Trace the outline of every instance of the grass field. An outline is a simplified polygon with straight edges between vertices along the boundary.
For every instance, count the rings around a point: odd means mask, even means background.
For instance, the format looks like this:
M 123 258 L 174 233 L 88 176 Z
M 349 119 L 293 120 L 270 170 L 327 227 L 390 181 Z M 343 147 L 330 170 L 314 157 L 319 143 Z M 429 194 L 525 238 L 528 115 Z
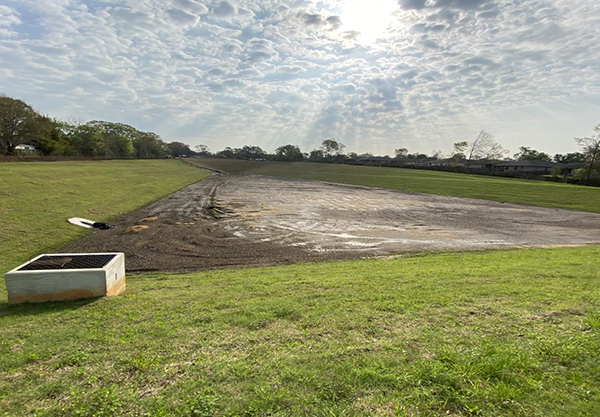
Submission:
M 297 163 L 279 162 L 267 162 L 215 159 L 190 159 L 189 161 L 209 168 L 232 172 L 247 172 L 257 174 L 279 176 L 385 188 L 396 190 L 491 200 L 595 212 L 600 212 L 600 188 L 579 186 L 566 184 L 529 180 L 411 169 L 405 169 L 329 164 L 301 162 Z
M 2 274 L 33 256 L 59 247 L 79 236 L 85 235 L 86 230 L 70 225 L 65 221 L 70 217 L 83 217 L 105 222 L 142 206 L 207 176 L 206 172 L 172 160 L 132 160 L 128 161 L 35 162 L 13 163 L 0 163 L 0 270 Z
M 155 274 L 129 278 L 127 293 L 119 297 L 76 302 L 10 306 L 0 302 L 0 414 L 95 415 L 330 415 L 516 415 L 531 416 L 600 415 L 600 247 L 541 250 L 517 250 L 462 254 L 439 254 L 401 259 L 357 261 L 175 275 Z
M 254 269 L 128 276 L 128 290 L 119 297 L 32 305 L 7 305 L 5 287 L 0 288 L 0 415 L 194 415 L 198 416 L 305 415 L 518 415 L 527 416 L 600 415 L 600 247 L 425 254 L 407 258 L 362 260 Z M 42 250 L 57 247 L 83 232 L 64 223 L 65 217 L 80 215 L 106 219 L 134 209 L 207 174 L 174 161 L 134 161 L 130 162 L 80 162 L 0 165 L 0 250 L 3 270 Z

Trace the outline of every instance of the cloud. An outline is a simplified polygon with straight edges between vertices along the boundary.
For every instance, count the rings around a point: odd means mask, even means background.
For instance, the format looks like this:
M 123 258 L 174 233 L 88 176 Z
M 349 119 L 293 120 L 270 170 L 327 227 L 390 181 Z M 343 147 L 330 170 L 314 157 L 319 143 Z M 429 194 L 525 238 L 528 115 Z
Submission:
M 209 11 L 208 7 L 202 3 L 192 0 L 175 0 L 174 5 L 180 8 L 197 15 L 207 14 Z
M 452 8 L 468 10 L 471 9 L 477 9 L 490 2 L 492 0 L 399 0 L 398 4 L 405 9 L 421 10 L 427 8 Z
M 224 0 L 219 2 L 217 6 L 212 9 L 213 14 L 214 14 L 220 17 L 229 17 L 233 16 L 237 14 L 237 8 L 230 2 L 226 0 Z
M 16 9 L 6 6 L 0 5 L 0 27 L 9 27 L 15 25 L 20 25 L 22 22 Z
M 399 5 L 406 9 L 415 9 L 419 10 L 425 8 L 426 6 L 427 0 L 399 0 Z
M 321 28 L 326 27 L 331 30 L 336 30 L 342 26 L 342 22 L 340 17 L 336 15 L 333 15 L 326 17 L 322 14 L 318 13 L 301 13 L 300 16 L 305 26 L 315 28 Z
M 392 24 L 375 43 L 363 43 L 356 28 L 344 28 L 344 5 L 336 0 L 286 2 L 281 0 L 214 1 L 186 0 L 9 0 L 10 6 L 0 6 L 0 58 L 4 92 L 30 102 L 39 110 L 56 117 L 73 116 L 120 121 L 161 134 L 167 140 L 182 140 L 193 145 L 203 141 L 214 149 L 253 143 L 271 151 L 284 140 L 298 144 L 307 152 L 325 137 L 337 137 L 352 151 L 387 154 L 400 146 L 425 153 L 434 148 L 449 151 L 452 141 L 471 139 L 482 126 L 494 133 L 505 146 L 514 149 L 523 144 L 549 152 L 575 151 L 570 137 L 584 135 L 600 113 L 600 33 L 595 16 L 600 15 L 600 4 L 593 0 L 571 2 L 564 0 L 493 1 L 467 0 L 399 0 Z
M 176 9 L 167 9 L 167 13 L 172 20 L 177 24 L 184 26 L 195 26 L 199 22 L 200 18 L 198 15 L 195 15 L 182 10 Z
M 251 53 L 250 54 L 248 60 L 248 61 L 253 62 L 260 62 L 269 60 L 274 58 L 276 56 L 275 55 L 260 51 L 255 51 Z

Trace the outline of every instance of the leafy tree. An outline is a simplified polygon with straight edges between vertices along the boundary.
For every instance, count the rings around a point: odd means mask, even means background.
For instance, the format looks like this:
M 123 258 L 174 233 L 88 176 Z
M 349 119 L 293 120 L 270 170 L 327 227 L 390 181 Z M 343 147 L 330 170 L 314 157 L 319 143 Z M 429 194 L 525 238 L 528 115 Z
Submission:
M 288 144 L 290 145 L 279 146 L 275 151 L 275 159 L 283 161 L 300 161 L 304 159 L 304 156 L 299 147 L 294 145 Z
M 440 150 L 433 150 L 431 154 L 431 158 L 438 159 L 442 159 L 444 156 L 443 152 Z
M 549 154 L 532 149 L 528 147 L 523 146 L 519 148 L 519 152 L 514 155 L 514 159 L 519 161 L 524 160 L 534 160 L 547 161 L 551 161 L 552 159 Z
M 399 149 L 395 149 L 394 153 L 396 158 L 407 158 L 408 156 L 408 152 L 409 152 L 407 148 L 397 148 Z
M 189 155 L 193 154 L 193 152 L 189 147 L 189 146 L 181 142 L 171 142 L 166 145 L 168 149 L 173 157 L 179 157 L 185 155 Z
M 9 97 L 4 95 L 0 95 L 0 149 L 8 155 L 13 155 L 15 151 L 15 147 L 20 144 L 30 144 L 35 145 L 32 142 L 39 133 L 38 128 L 45 124 L 46 120 L 29 105 L 23 101 Z
M 470 143 L 467 149 L 467 168 L 473 159 L 500 159 L 507 151 L 498 143 L 494 139 L 494 135 L 482 129 L 474 141 Z
M 598 125 L 593 128 L 594 133 L 591 137 L 575 138 L 576 143 L 580 146 L 585 157 L 586 168 L 585 166 L 584 176 L 586 183 L 589 183 L 590 177 L 594 171 L 600 170 L 600 125 Z
M 469 142 L 467 141 L 463 141 L 461 142 L 457 142 L 453 144 L 453 151 L 451 155 L 451 159 L 458 161 L 465 158 L 466 157 L 466 153 L 469 146 Z
M 424 159 L 428 158 L 428 155 L 423 153 L 419 153 L 417 152 L 415 153 L 409 154 L 406 156 L 410 159 Z
M 74 126 L 63 122 L 61 129 L 62 133 L 69 138 L 69 140 L 79 156 L 89 157 L 100 156 L 104 155 L 104 142 L 101 129 L 94 126 L 84 125 Z
M 319 149 L 315 149 L 310 152 L 308 159 L 312 161 L 322 161 L 324 158 L 324 154 L 323 150 Z
M 450 166 L 455 167 L 458 162 L 466 158 L 466 152 L 469 146 L 469 141 L 462 141 L 453 143 L 453 151 L 450 157 Z
M 200 144 L 195 146 L 195 150 L 197 155 L 205 157 L 209 157 L 212 155 L 208 146 L 203 144 Z
M 333 138 L 329 139 L 325 139 L 322 143 L 321 148 L 324 158 L 330 159 L 334 156 L 338 156 L 341 155 L 345 147 L 345 145 L 337 141 Z
M 265 151 L 258 146 L 250 145 L 243 146 L 237 153 L 236 157 L 240 159 L 266 159 L 268 155 Z
M 166 145 L 158 135 L 152 132 L 138 132 L 132 141 L 133 146 L 135 150 L 135 154 L 137 158 L 164 158 L 169 152 L 169 151 Z
M 554 155 L 554 162 L 568 164 L 566 163 L 585 162 L 585 156 L 583 153 L 579 152 L 573 152 L 575 153 L 559 154 Z
M 102 133 L 104 143 L 105 155 L 111 157 L 129 157 L 134 155 L 135 150 L 132 142 L 140 135 L 140 132 L 134 128 L 126 124 L 103 121 L 92 121 L 87 123 L 87 125 L 98 128 Z
M 72 145 L 68 137 L 64 136 L 61 130 L 61 122 L 49 118 L 45 116 L 39 116 L 34 119 L 31 133 L 28 142 L 36 147 L 41 154 L 46 155 L 77 156 L 77 152 Z

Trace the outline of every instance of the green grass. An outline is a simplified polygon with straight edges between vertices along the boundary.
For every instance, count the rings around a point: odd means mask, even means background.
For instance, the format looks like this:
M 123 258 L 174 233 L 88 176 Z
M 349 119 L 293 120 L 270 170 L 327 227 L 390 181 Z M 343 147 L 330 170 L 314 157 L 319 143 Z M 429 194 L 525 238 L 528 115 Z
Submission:
M 0 415 L 194 415 L 198 416 L 303 415 L 520 415 L 525 416 L 600 415 L 600 247 L 425 254 L 406 258 L 350 261 L 255 269 L 202 272 L 184 275 L 152 274 L 128 277 L 128 290 L 119 297 L 39 304 L 7 305 L 5 287 L 0 287 Z M 65 218 L 76 215 L 107 220 L 143 205 L 205 176 L 204 172 L 174 161 L 106 161 L 0 164 L 0 266 L 5 271 L 30 256 L 57 247 L 86 232 L 65 223 Z M 381 187 L 387 174 L 391 185 L 401 183 L 402 174 L 410 187 L 433 187 L 419 175 L 441 174 L 420 171 L 365 169 L 373 175 L 356 175 L 365 168 L 306 164 L 258 164 L 255 170 L 280 175 L 292 168 L 305 177 L 320 176 L 327 180 L 370 181 Z M 451 174 L 444 174 L 453 188 L 460 182 Z M 588 195 L 578 204 L 587 204 Z
M 207 176 L 206 172 L 172 160 L 133 160 L 129 161 L 36 162 L 12 163 L 0 163 L 0 261 L 0 274 L 5 272 L 37 254 L 56 249 L 77 237 L 83 236 L 88 231 L 66 223 L 68 217 L 81 217 L 104 221 L 108 221 L 142 206 Z
M 385 188 L 397 190 L 482 199 L 522 204 L 528 204 L 548 207 L 587 211 L 600 213 L 600 188 L 539 181 L 423 170 L 373 167 L 301 162 L 297 163 L 248 161 L 215 159 L 193 159 L 192 162 L 209 168 L 232 172 L 247 172 L 257 174 L 297 178 Z
M 439 254 L 387 260 L 350 261 L 255 269 L 218 271 L 179 275 L 155 274 L 129 278 L 127 291 L 120 297 L 87 301 L 10 306 L 0 302 L 0 414 L 23 415 L 260 415 L 304 415 L 327 416 L 356 415 L 514 415 L 531 416 L 600 415 L 600 247 Z

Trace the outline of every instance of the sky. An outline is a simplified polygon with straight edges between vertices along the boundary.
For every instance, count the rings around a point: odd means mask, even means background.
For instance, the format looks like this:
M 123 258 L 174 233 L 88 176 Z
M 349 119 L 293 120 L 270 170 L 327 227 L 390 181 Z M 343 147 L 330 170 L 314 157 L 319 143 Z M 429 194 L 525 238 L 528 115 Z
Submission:
M 523 145 L 553 154 L 577 151 L 573 137 L 589 136 L 600 121 L 600 2 L 593 0 L 303 0 L 282 1 L 272 0 L 0 0 L 0 92 L 24 100 L 42 113 L 63 119 L 102 120 L 126 123 L 144 131 L 155 131 L 167 141 L 181 141 L 190 145 L 207 144 L 213 152 L 228 146 L 258 145 L 268 152 L 283 144 L 296 144 L 306 152 L 318 147 L 324 138 L 333 138 L 345 144 L 347 152 L 389 154 L 401 146 L 413 152 L 451 151 L 453 142 L 473 140 L 483 128 L 513 154 Z

